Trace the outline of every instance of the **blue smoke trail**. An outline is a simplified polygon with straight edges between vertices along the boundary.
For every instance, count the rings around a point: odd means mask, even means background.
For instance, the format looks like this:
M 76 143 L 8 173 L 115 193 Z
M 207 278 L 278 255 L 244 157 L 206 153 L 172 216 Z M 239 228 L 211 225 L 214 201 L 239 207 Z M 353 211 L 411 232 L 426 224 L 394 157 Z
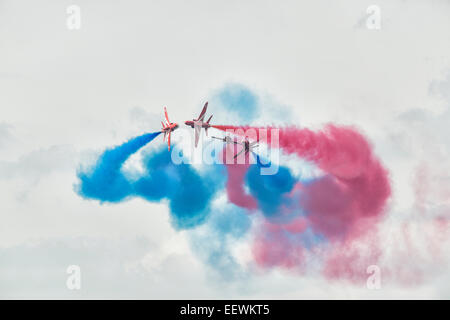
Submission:
M 250 194 L 257 200 L 260 208 L 266 216 L 274 215 L 279 211 L 279 207 L 283 204 L 284 196 L 292 190 L 297 180 L 292 175 L 289 169 L 285 167 L 280 167 L 277 173 L 273 175 L 260 175 L 260 168 L 256 165 L 251 165 L 247 173 L 246 181 L 250 190 Z
M 156 153 L 149 152 L 143 156 L 143 163 L 146 171 L 146 175 L 138 179 L 134 185 L 134 190 L 137 195 L 149 201 L 153 201 L 157 202 L 167 198 L 169 205 L 173 226 L 178 229 L 192 228 L 204 222 L 210 213 L 210 203 L 218 190 L 224 187 L 225 179 L 225 168 L 217 166 L 207 169 L 201 176 L 191 165 L 182 163 L 177 165 L 172 162 L 170 154 L 165 148 Z
M 121 171 L 122 166 L 128 158 L 160 134 L 157 132 L 136 137 L 121 145 L 105 151 L 96 162 L 94 166 L 85 171 L 80 170 L 77 174 L 79 181 L 75 188 L 77 193 L 84 198 L 95 199 L 104 202 L 116 203 L 133 196 L 142 198 L 152 202 L 158 202 L 164 199 L 168 200 L 171 216 L 171 222 L 175 228 L 182 229 L 194 227 L 206 221 L 210 211 L 209 206 L 217 190 L 224 187 L 226 175 L 225 168 L 217 165 L 205 170 L 203 175 L 199 174 L 190 164 L 174 164 L 171 159 L 171 155 L 164 146 L 155 152 L 154 150 L 145 152 L 142 159 L 145 172 L 139 176 L 131 178 Z
M 247 121 L 254 119 L 258 115 L 259 111 L 258 104 L 258 98 L 251 90 L 244 86 L 236 83 L 232 83 L 227 85 L 218 92 L 216 98 L 218 98 L 218 102 L 223 105 L 226 109 L 226 113 L 232 112 L 242 120 Z
M 235 259 L 231 251 L 234 244 L 245 236 L 250 229 L 251 225 L 251 219 L 245 209 L 236 206 L 232 204 L 227 204 L 212 212 L 207 224 L 196 230 L 190 234 L 190 244 L 194 251 L 204 263 L 219 271 L 222 279 L 227 281 L 239 279 L 245 279 L 246 273 Z
M 244 277 L 245 273 L 235 259 L 232 250 L 237 241 L 243 241 L 251 228 L 253 216 L 249 216 L 247 210 L 228 203 L 212 203 L 220 191 L 224 190 L 228 176 L 226 167 L 220 164 L 204 166 L 199 170 L 186 163 L 176 164 L 172 162 L 171 155 L 165 146 L 158 149 L 147 150 L 142 153 L 143 173 L 133 174 L 122 171 L 123 164 L 135 153 L 161 133 L 156 132 L 142 135 L 132 139 L 119 146 L 106 150 L 91 168 L 77 171 L 79 182 L 76 186 L 77 193 L 84 198 L 99 200 L 101 202 L 117 203 L 133 197 L 139 197 L 151 202 L 165 202 L 169 206 L 171 223 L 175 229 L 191 229 L 203 225 L 192 232 L 191 245 L 203 261 L 215 268 L 228 279 L 239 279 Z M 260 175 L 260 169 L 264 166 L 258 157 L 257 165 L 250 165 L 245 178 L 245 183 L 251 195 L 256 199 L 260 212 L 272 223 L 285 224 L 299 215 L 305 215 L 297 197 L 291 195 L 297 182 L 303 182 L 303 178 L 294 176 L 289 168 L 281 166 L 275 175 Z M 217 94 L 216 98 L 222 107 L 223 114 L 227 116 L 230 112 L 235 118 L 247 121 L 253 120 L 261 114 L 259 97 L 243 86 L 227 86 Z M 321 239 L 309 229 L 301 234 L 296 234 L 286 231 L 288 240 L 294 243 L 303 242 L 311 247 Z
M 158 136 L 162 132 L 155 132 L 153 133 L 147 133 L 140 136 L 136 137 L 121 145 L 107 150 L 102 154 L 93 167 L 86 172 L 79 170 L 77 174 L 80 182 L 76 187 L 76 192 L 85 198 L 100 200 L 102 202 L 120 202 L 132 193 L 132 185 L 121 172 L 121 168 L 124 162 L 141 148 Z
M 298 180 L 287 167 L 280 166 L 276 174 L 270 175 L 261 175 L 261 168 L 271 166 L 268 161 L 261 162 L 262 158 L 257 154 L 257 164 L 249 166 L 246 176 L 246 184 L 248 187 L 251 195 L 257 200 L 259 207 L 264 215 L 268 218 L 275 218 L 281 205 L 287 206 L 294 200 L 285 196 L 291 192 Z

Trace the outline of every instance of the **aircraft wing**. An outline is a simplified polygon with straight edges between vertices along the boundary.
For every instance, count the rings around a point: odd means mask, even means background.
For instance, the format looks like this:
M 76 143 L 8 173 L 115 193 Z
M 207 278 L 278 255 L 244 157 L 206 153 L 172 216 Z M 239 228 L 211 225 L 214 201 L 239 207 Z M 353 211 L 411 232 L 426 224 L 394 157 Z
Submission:
M 166 119 L 168 124 L 170 124 L 169 117 L 168 119 L 168 114 L 165 106 L 164 108 L 165 117 Z
M 201 131 L 201 126 L 198 125 L 194 125 L 195 133 L 195 147 L 197 147 Z
M 203 121 L 204 118 L 207 110 L 208 102 L 206 102 L 197 120 L 198 121 Z
M 245 148 L 243 148 L 240 152 L 235 155 L 234 158 L 235 160 L 243 151 L 244 153 Z
M 232 141 L 234 144 L 243 145 L 242 143 L 234 140 Z

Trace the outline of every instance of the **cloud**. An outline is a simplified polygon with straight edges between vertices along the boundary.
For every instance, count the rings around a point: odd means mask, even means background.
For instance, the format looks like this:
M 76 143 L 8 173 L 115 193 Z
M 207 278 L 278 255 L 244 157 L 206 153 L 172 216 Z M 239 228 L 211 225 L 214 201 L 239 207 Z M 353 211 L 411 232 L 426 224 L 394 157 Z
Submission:
M 219 104 L 225 108 L 227 112 L 231 113 L 238 117 L 240 121 L 252 121 L 256 117 L 257 117 L 260 110 L 258 107 L 259 102 L 257 96 L 248 88 L 241 84 L 233 83 L 225 86 L 219 91 L 217 93 L 215 98 L 218 100 Z
M 244 209 L 238 207 L 231 204 L 227 204 L 213 209 L 209 218 L 208 224 L 202 226 L 190 234 L 190 244 L 193 251 L 206 265 L 212 267 L 215 272 L 215 278 L 225 282 L 234 281 L 239 281 L 248 278 L 247 270 L 237 261 L 232 248 L 240 240 L 246 236 L 251 226 L 252 220 Z
M 186 260 L 185 266 L 191 264 L 190 257 L 182 253 L 175 252 L 169 255 L 160 251 L 159 247 L 148 238 L 141 236 L 139 237 L 104 238 L 83 237 L 42 239 L 6 248 L 0 248 L 0 285 L 2 289 L 0 295 L 1 299 L 83 299 L 116 298 L 167 298 L 180 296 L 174 291 L 187 271 L 191 276 L 182 280 L 191 290 L 198 279 L 192 279 L 193 270 L 187 268 L 185 273 L 177 267 Z M 81 290 L 69 290 L 66 285 L 68 275 L 66 271 L 69 265 L 78 265 L 81 269 Z M 149 269 L 145 257 L 153 253 L 153 258 L 158 260 L 163 269 Z M 167 287 L 156 290 L 162 280 Z M 180 288 L 181 295 L 186 290 Z
M 160 134 L 160 132 L 146 134 L 133 138 L 118 146 L 108 149 L 101 154 L 93 166 L 79 168 L 77 175 L 79 180 L 75 187 L 75 191 L 81 196 L 87 199 L 94 199 L 102 202 L 117 203 L 133 197 L 139 197 L 151 202 L 168 201 L 172 220 L 173 226 L 180 229 L 194 227 L 204 222 L 210 211 L 210 204 L 216 193 L 221 187 L 224 174 L 224 170 L 213 166 L 208 168 L 201 173 L 188 163 L 175 164 L 172 160 L 170 152 L 163 146 L 156 150 L 150 149 L 142 154 L 142 164 L 144 171 L 135 175 L 124 172 L 123 166 L 128 159 Z
M 443 79 L 436 80 L 438 79 L 436 79 L 431 82 L 429 86 L 429 91 L 431 95 L 436 95 L 438 96 L 446 102 L 447 107 L 450 107 L 450 72 L 447 72 L 446 77 Z
M 235 82 L 229 82 L 218 89 L 214 90 L 210 99 L 210 110 L 215 115 L 211 123 L 220 125 L 230 123 L 250 124 L 265 123 L 269 118 L 270 124 L 279 123 L 290 123 L 294 121 L 291 110 L 291 108 L 275 100 L 272 95 L 265 92 L 260 92 L 241 83 Z
M 129 112 L 129 116 L 131 121 L 131 125 L 135 126 L 141 131 L 148 131 L 150 128 L 155 129 L 161 127 L 161 121 L 163 116 L 162 113 L 157 113 L 149 111 L 144 108 L 138 106 L 134 106 Z M 162 106 L 161 109 L 162 111 Z
M 64 4 L 45 6 L 27 3 L 29 10 L 23 11 L 24 1 L 3 1 L 0 32 L 6 51 L 2 52 L 9 62 L 1 74 L 19 74 L 21 77 L 0 77 L 1 93 L 1 119 L 15 124 L 28 151 L 48 150 L 48 146 L 70 144 L 74 150 L 84 150 L 112 144 L 111 133 L 114 129 L 118 138 L 158 128 L 160 124 L 151 115 L 152 111 L 161 119 L 161 109 L 165 104 L 175 119 L 191 119 L 207 98 L 210 89 L 221 85 L 230 79 L 247 87 L 269 89 L 282 101 L 290 103 L 284 110 L 275 106 L 272 118 L 310 125 L 333 121 L 355 124 L 371 138 L 376 151 L 390 171 L 394 197 L 390 214 L 396 219 L 407 213 L 413 195 L 411 179 L 419 162 L 426 159 L 431 167 L 440 167 L 429 177 L 445 177 L 447 171 L 439 166 L 449 161 L 445 153 L 447 142 L 449 117 L 440 111 L 427 112 L 436 107 L 434 97 L 446 103 L 440 79 L 435 80 L 430 94 L 428 85 L 449 63 L 449 42 L 442 41 L 450 29 L 447 0 L 430 3 L 414 1 L 381 1 L 383 26 L 390 25 L 377 32 L 354 30 L 353 25 L 363 14 L 366 6 L 355 0 L 345 6 L 327 1 L 304 2 L 292 1 L 276 6 L 270 3 L 246 2 L 237 13 L 232 6 L 212 4 L 199 11 L 198 7 L 178 0 L 176 12 L 162 2 L 144 2 L 131 6 L 126 3 L 108 5 L 108 15 L 96 15 L 98 19 L 89 19 L 80 32 L 68 32 L 59 13 L 64 12 Z M 169 231 L 167 207 L 136 199 L 113 207 L 83 200 L 71 192 L 74 175 L 73 167 L 64 177 L 53 175 L 51 181 L 42 181 L 34 192 L 35 201 L 15 203 L 14 197 L 2 197 L 1 217 L 16 218 L 15 229 L 21 229 L 21 236 L 6 223 L 1 231 L 3 243 L 22 240 L 34 234 L 110 233 L 119 230 L 132 234 L 147 229 Z M 436 282 L 406 289 L 385 286 L 378 293 L 352 289 L 340 283 L 329 284 L 323 281 L 269 270 L 249 287 L 257 288 L 247 297 L 334 297 L 339 298 L 448 297 L 448 282 L 444 276 L 438 295 Z M 170 277 L 161 277 L 159 283 L 148 283 L 149 288 L 154 284 L 151 297 L 191 297 L 200 295 L 221 298 L 246 296 L 241 292 L 230 293 L 219 286 L 212 290 L 205 289 L 212 284 L 195 280 L 203 277 L 204 269 L 192 267 L 195 263 L 179 255 L 162 260 L 161 267 L 176 270 L 181 264 L 194 271 L 177 278 L 184 270 L 179 270 Z M 2 151 L 0 170 L 3 190 L 14 196 L 16 185 L 21 187 L 35 176 L 43 177 L 38 169 L 20 168 L 15 154 L 9 154 L 6 162 Z M 105 9 L 101 3 L 85 2 L 81 11 L 95 13 Z M 130 281 L 129 291 L 131 296 L 149 297 L 139 289 L 143 284 Z M 399 120 L 395 116 L 413 109 L 425 111 L 409 119 Z M 145 106 L 130 115 L 133 125 L 124 120 L 130 106 Z M 209 103 L 214 121 L 222 121 L 215 104 Z M 75 227 L 68 225 L 67 218 L 79 219 Z M 262 94 L 258 92 L 258 102 L 267 107 Z M 110 20 L 119 17 L 127 23 L 115 24 Z M 42 172 L 55 173 L 43 163 Z M 26 287 L 20 294 L 25 295 L 33 290 Z M 39 272 L 45 272 L 45 265 L 38 265 Z M 101 254 L 103 247 L 91 245 Z M 48 292 L 43 288 L 38 294 L 45 296 Z M 149 211 L 154 219 L 144 218 Z M 405 211 L 394 211 L 401 206 Z
M 24 178 L 26 180 L 36 182 L 43 177 L 51 173 L 63 170 L 72 169 L 76 161 L 76 153 L 73 147 L 66 145 L 56 145 L 48 148 L 35 150 L 19 157 L 16 161 L 0 161 L 0 179 Z
M 2 148 L 10 142 L 12 138 L 11 129 L 12 126 L 4 122 L 1 122 L 0 125 L 0 148 Z

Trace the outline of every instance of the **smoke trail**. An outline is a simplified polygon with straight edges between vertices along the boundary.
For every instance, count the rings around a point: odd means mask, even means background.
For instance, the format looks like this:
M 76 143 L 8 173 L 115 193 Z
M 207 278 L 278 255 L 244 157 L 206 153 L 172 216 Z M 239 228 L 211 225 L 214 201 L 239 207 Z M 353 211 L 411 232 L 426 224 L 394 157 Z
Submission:
M 191 228 L 203 223 L 211 212 L 210 204 L 218 190 L 222 189 L 225 182 L 225 171 L 223 167 L 213 166 L 204 169 L 202 174 L 196 170 L 189 164 L 174 164 L 171 160 L 171 156 L 167 149 L 163 148 L 158 152 L 149 151 L 143 155 L 143 165 L 146 172 L 133 185 L 135 194 L 149 201 L 158 202 L 165 199 L 169 202 L 170 213 L 173 226 L 178 229 Z
M 314 161 L 320 168 L 341 178 L 350 178 L 358 176 L 360 172 L 364 170 L 371 154 L 370 146 L 364 137 L 354 129 L 349 127 L 339 127 L 329 124 L 324 130 L 316 132 L 306 128 L 288 127 L 281 128 L 269 127 L 236 126 L 222 125 L 213 125 L 214 128 L 225 131 L 230 130 L 234 131 L 237 135 L 244 135 L 248 132 L 256 133 L 256 139 L 260 140 L 260 129 L 268 130 L 275 129 L 279 130 L 279 146 L 288 154 L 296 154 L 300 157 L 310 161 Z M 272 135 L 268 134 L 265 143 L 271 144 Z
M 252 221 L 246 210 L 235 206 L 232 204 L 227 204 L 216 209 L 212 212 L 207 224 L 205 224 L 193 231 L 190 238 L 191 245 L 199 258 L 216 270 L 220 271 L 220 275 L 227 283 L 231 280 L 242 279 L 246 276 L 245 271 L 235 258 L 232 253 L 237 241 L 242 239 L 249 233 Z
M 119 202 L 131 197 L 140 197 L 152 202 L 168 201 L 173 226 L 178 229 L 194 227 L 205 222 L 210 212 L 209 206 L 217 190 L 224 187 L 225 173 L 224 168 L 210 167 L 201 174 L 188 164 L 181 164 L 177 165 L 172 162 L 170 154 L 164 146 L 158 150 L 151 150 L 143 153 L 142 162 L 145 172 L 140 175 L 132 177 L 121 171 L 122 166 L 128 158 L 156 137 L 161 132 L 157 132 L 136 137 L 121 145 L 105 151 L 99 158 L 93 166 L 84 171 L 78 170 L 79 183 L 75 187 L 78 194 L 85 198 L 98 200 L 102 202 Z
M 147 134 L 130 140 L 122 145 L 105 151 L 91 168 L 78 172 L 79 182 L 77 192 L 83 197 L 104 202 L 119 202 L 136 196 L 151 202 L 162 202 L 168 205 L 172 225 L 177 229 L 195 228 L 191 244 L 202 259 L 225 275 L 232 277 L 241 277 L 241 272 L 235 272 L 239 265 L 232 255 L 232 247 L 237 239 L 250 239 L 252 243 L 250 253 L 257 264 L 263 267 L 280 267 L 304 271 L 308 264 L 308 257 L 314 254 L 321 258 L 322 273 L 331 278 L 355 278 L 366 271 L 360 266 L 373 263 L 378 257 L 379 251 L 371 242 L 378 222 L 383 215 L 386 202 L 390 194 L 390 188 L 387 172 L 372 152 L 371 146 L 363 136 L 353 128 L 329 125 L 319 132 L 293 126 L 279 128 L 279 147 L 287 154 L 292 154 L 314 163 L 323 172 L 323 176 L 305 179 L 300 175 L 294 175 L 288 167 L 280 166 L 274 175 L 260 175 L 260 169 L 264 166 L 258 157 L 256 164 L 249 164 L 250 152 L 245 157 L 245 165 L 224 159 L 225 165 L 212 165 L 195 168 L 188 164 L 174 164 L 166 148 L 147 150 L 142 153 L 143 172 L 132 176 L 122 170 L 123 162 L 160 133 Z M 230 95 L 222 95 L 220 100 L 234 106 L 236 110 L 251 106 L 256 109 L 250 114 L 255 117 L 259 112 L 257 99 L 241 90 Z M 219 130 L 241 129 L 235 133 L 242 135 L 250 128 L 259 140 L 259 127 L 243 126 L 215 126 Z M 213 202 L 221 190 L 226 190 L 227 202 Z M 362 241 L 367 244 L 369 253 L 358 251 L 356 244 Z M 229 150 L 222 155 L 232 158 L 237 150 Z M 267 144 L 271 142 L 270 127 L 260 127 L 269 131 Z M 229 144 L 224 149 L 233 149 Z
M 322 131 L 314 132 L 308 129 L 301 129 L 293 127 L 279 128 L 279 145 L 287 154 L 295 154 L 302 158 L 316 163 L 320 168 L 331 176 L 326 180 L 309 187 L 316 188 L 326 191 L 325 193 L 330 195 L 338 193 L 348 199 L 343 202 L 353 199 L 357 200 L 360 207 L 359 211 L 368 216 L 376 215 L 381 212 L 390 193 L 388 174 L 379 161 L 373 155 L 369 144 L 364 137 L 353 128 L 329 125 Z M 235 132 L 244 132 L 249 129 L 254 129 L 257 133 L 259 128 L 230 126 L 215 126 L 215 128 L 223 130 L 232 129 L 242 129 Z M 320 202 L 309 197 L 311 201 L 309 206 L 313 206 Z M 270 134 L 267 142 L 270 143 Z M 318 211 L 324 211 L 318 207 Z M 266 129 L 276 129 L 270 127 Z M 342 207 L 343 203 L 337 207 Z
M 387 171 L 374 154 L 370 143 L 354 128 L 329 125 L 322 130 L 315 131 L 294 126 L 279 127 L 279 147 L 284 154 L 293 155 L 310 162 L 321 171 L 306 179 L 294 170 L 280 164 L 278 172 L 272 175 L 260 175 L 261 161 L 251 165 L 247 154 L 244 165 L 224 160 L 225 165 L 191 166 L 187 164 L 175 165 L 165 147 L 154 150 L 147 150 L 142 153 L 143 173 L 132 176 L 121 169 L 124 162 L 134 153 L 152 139 L 147 134 L 104 152 L 90 169 L 77 172 L 80 182 L 76 190 L 81 196 L 103 202 L 118 202 L 134 197 L 167 204 L 172 225 L 177 229 L 192 229 L 189 234 L 193 251 L 206 263 L 220 272 L 227 279 L 242 279 L 246 275 L 242 262 L 252 257 L 249 270 L 253 272 L 254 262 L 263 269 L 280 267 L 302 272 L 316 269 L 328 278 L 366 281 L 366 266 L 388 260 L 389 264 L 399 261 L 398 266 L 383 266 L 383 277 L 388 273 L 397 279 L 404 271 L 405 260 L 417 252 L 392 246 L 392 253 L 381 250 L 379 228 L 391 192 Z M 268 104 L 244 86 L 227 86 L 215 97 L 214 116 L 231 123 L 262 121 L 273 117 L 268 114 Z M 444 237 L 448 242 L 448 205 L 433 209 L 432 218 L 419 217 L 413 225 L 408 221 L 403 231 L 396 232 L 401 243 L 416 238 L 412 246 L 417 245 L 418 235 L 425 235 L 424 245 L 432 256 L 439 256 Z M 448 184 L 435 186 L 440 190 L 427 191 L 426 171 L 419 175 L 417 195 L 417 211 L 425 216 L 426 210 L 430 215 L 429 196 L 445 193 L 443 202 L 448 203 Z M 270 130 L 276 127 L 234 126 L 213 125 L 219 130 L 240 129 L 236 134 L 243 135 L 247 129 L 252 129 L 260 140 L 258 129 L 268 130 L 267 143 L 271 142 Z M 241 258 L 235 249 L 240 243 L 248 249 Z M 441 173 L 427 178 L 435 184 Z M 408 281 L 419 273 L 406 272 Z M 389 254 L 396 256 L 409 256 L 404 259 L 392 259 Z M 240 149 L 226 152 L 232 158 Z M 276 105 L 275 117 L 280 114 L 280 106 Z M 414 265 L 422 265 L 415 260 Z M 225 192 L 226 197 L 219 196 Z
M 251 165 L 246 175 L 246 182 L 249 188 L 251 195 L 256 199 L 261 210 L 266 217 L 279 218 L 282 214 L 282 210 L 286 209 L 290 204 L 291 197 L 290 193 L 293 189 L 297 179 L 291 174 L 290 170 L 284 167 L 280 167 L 277 173 L 273 175 L 260 175 L 260 165 Z
M 245 177 L 247 173 L 249 165 L 248 166 L 249 160 L 248 162 L 249 155 L 245 155 L 245 162 L 242 164 L 236 164 L 236 159 L 233 158 L 235 154 L 234 145 L 227 144 L 224 148 L 221 155 L 218 156 L 223 158 L 222 159 L 227 171 L 227 175 L 226 190 L 229 201 L 234 204 L 240 207 L 245 208 L 249 210 L 254 210 L 258 209 L 257 203 L 251 195 L 247 193 L 244 187 L 245 185 Z
M 131 139 L 127 142 L 119 146 L 107 150 L 100 156 L 95 165 L 85 171 L 80 170 L 76 173 L 80 181 L 76 188 L 77 193 L 86 198 L 99 200 L 103 202 L 118 202 L 129 196 L 132 191 L 132 187 L 130 183 L 121 172 L 121 168 L 124 162 L 141 148 L 158 136 L 162 132 L 156 132 L 152 133 L 147 133 Z
M 295 154 L 302 158 L 313 162 L 326 173 L 324 177 L 303 183 L 292 178 L 286 169 L 273 177 L 258 176 L 251 173 L 253 169 L 249 169 L 247 182 L 250 186 L 252 196 L 255 198 L 263 212 L 274 212 L 269 227 L 265 225 L 260 231 L 254 246 L 254 255 L 257 262 L 265 266 L 278 265 L 288 267 L 301 266 L 305 243 L 295 231 L 295 237 L 287 228 L 296 228 L 286 224 L 273 229 L 274 218 L 291 215 L 295 212 L 304 211 L 305 217 L 299 222 L 295 222 L 313 234 L 316 239 L 323 237 L 333 245 L 325 265 L 326 274 L 331 277 L 344 276 L 354 278 L 356 273 L 362 274 L 365 270 L 353 270 L 352 265 L 357 265 L 358 255 L 346 249 L 374 229 L 383 215 L 386 202 L 390 195 L 390 188 L 388 174 L 379 161 L 372 153 L 370 145 L 362 135 L 352 128 L 329 125 L 324 130 L 316 132 L 310 130 L 293 127 L 279 128 L 279 146 L 286 154 Z M 250 128 L 259 133 L 258 128 L 246 126 L 214 126 L 219 130 L 240 129 L 236 133 L 242 135 Z M 279 206 L 282 201 L 290 203 L 290 207 L 285 205 Z M 332 268 L 337 262 L 341 269 Z M 368 259 L 376 259 L 375 255 L 370 255 Z M 269 134 L 267 143 L 271 143 Z M 373 247 L 372 252 L 378 251 Z

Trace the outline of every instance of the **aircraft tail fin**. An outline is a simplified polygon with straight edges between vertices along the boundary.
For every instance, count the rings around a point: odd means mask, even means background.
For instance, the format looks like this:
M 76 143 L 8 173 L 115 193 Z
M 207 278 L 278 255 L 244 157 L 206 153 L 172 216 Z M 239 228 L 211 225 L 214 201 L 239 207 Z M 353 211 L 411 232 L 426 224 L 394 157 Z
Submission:
M 207 110 L 208 104 L 208 102 L 206 102 L 198 118 L 199 119 L 193 120 L 196 121 L 203 121 L 203 119 Z
M 167 123 L 170 124 L 170 119 L 169 121 L 168 114 L 165 106 L 164 108 L 164 112 Z

